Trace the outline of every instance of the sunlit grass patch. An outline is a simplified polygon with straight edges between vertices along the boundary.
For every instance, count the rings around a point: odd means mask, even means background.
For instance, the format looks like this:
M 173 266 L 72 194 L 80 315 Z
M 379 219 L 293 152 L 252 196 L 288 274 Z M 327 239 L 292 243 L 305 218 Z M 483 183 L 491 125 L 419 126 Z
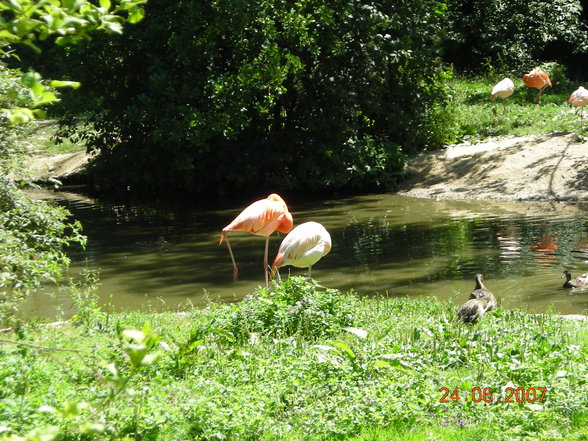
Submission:
M 447 86 L 451 97 L 449 110 L 453 117 L 453 125 L 452 130 L 455 142 L 471 141 L 476 142 L 487 138 L 509 136 L 520 136 L 561 132 L 580 132 L 580 118 L 578 109 L 572 107 L 565 102 L 573 90 L 552 89 L 548 88 L 543 92 L 541 104 L 535 103 L 536 89 L 531 89 L 524 85 L 520 79 L 513 78 L 515 85 L 515 91 L 513 95 L 505 99 L 496 98 L 494 103 L 490 99 L 490 93 L 494 84 L 503 78 L 490 79 L 483 77 L 472 79 L 458 77 L 448 81 Z
M 56 139 L 56 134 L 58 130 L 58 122 L 51 120 L 39 120 L 33 122 L 24 128 L 23 136 L 20 142 L 24 144 L 28 152 L 36 156 L 52 156 L 60 154 L 77 152 L 86 150 L 86 146 L 84 142 L 75 142 L 66 138 L 59 142 Z

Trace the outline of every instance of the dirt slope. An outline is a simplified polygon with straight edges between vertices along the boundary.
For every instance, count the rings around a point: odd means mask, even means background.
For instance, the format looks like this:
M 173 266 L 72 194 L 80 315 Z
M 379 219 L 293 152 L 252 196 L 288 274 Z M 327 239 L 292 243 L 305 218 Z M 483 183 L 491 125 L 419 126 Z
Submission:
M 557 200 L 574 200 L 588 201 L 588 144 L 576 142 L 574 134 L 553 134 L 537 136 L 513 137 L 476 144 L 461 144 L 449 147 L 443 151 L 423 154 L 411 161 L 407 166 L 408 178 L 402 186 L 400 193 L 416 197 L 447 199 Z
M 29 163 L 29 175 L 27 178 L 34 182 L 47 182 L 52 178 L 69 182 L 83 175 L 84 169 L 91 156 L 84 152 L 68 153 L 45 157 L 33 157 Z

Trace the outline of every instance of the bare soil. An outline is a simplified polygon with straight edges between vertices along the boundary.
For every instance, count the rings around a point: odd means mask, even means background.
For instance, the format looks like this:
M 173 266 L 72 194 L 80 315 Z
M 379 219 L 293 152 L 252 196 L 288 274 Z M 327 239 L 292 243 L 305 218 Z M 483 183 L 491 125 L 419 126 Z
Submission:
M 451 146 L 442 151 L 425 153 L 411 160 L 407 165 L 407 178 L 401 188 L 400 194 L 424 198 L 451 199 L 539 200 L 544 201 L 588 201 L 588 143 L 577 142 L 575 134 L 551 134 L 504 138 L 475 144 L 465 143 Z
M 31 158 L 29 165 L 29 169 L 27 178 L 34 182 L 48 182 L 52 179 L 57 179 L 61 181 L 69 181 L 84 174 L 84 170 L 91 156 L 84 151 L 80 152 L 59 154 L 54 156 L 36 157 Z

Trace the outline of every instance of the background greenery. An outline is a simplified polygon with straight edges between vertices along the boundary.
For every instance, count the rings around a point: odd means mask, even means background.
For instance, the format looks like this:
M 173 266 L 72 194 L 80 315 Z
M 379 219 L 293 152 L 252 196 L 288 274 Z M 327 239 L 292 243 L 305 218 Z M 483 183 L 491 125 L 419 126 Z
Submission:
M 297 2 L 169 2 L 153 0 L 146 7 L 146 19 L 116 39 L 101 37 L 65 53 L 65 63 L 85 85 L 76 96 L 75 113 L 86 110 L 96 132 L 89 134 L 91 146 L 102 152 L 94 173 L 101 186 L 151 192 L 186 191 L 200 196 L 224 194 L 229 192 L 367 190 L 389 187 L 401 166 L 403 154 L 444 143 L 441 121 L 445 96 L 442 80 L 444 73 L 435 41 L 440 37 L 443 3 L 436 1 L 370 3 L 347 1 L 327 2 L 312 0 Z
M 88 130 L 73 130 L 101 155 L 94 161 L 93 178 L 102 190 L 154 194 L 191 194 L 202 198 L 272 191 L 291 192 L 360 192 L 393 189 L 407 155 L 458 140 L 473 129 L 455 124 L 454 93 L 445 85 L 452 72 L 490 75 L 495 83 L 507 74 L 516 79 L 539 63 L 559 66 L 566 76 L 554 78 L 555 86 L 573 80 L 582 79 L 588 47 L 586 20 L 578 0 L 558 0 L 553 2 L 492 0 L 487 2 L 442 0 L 392 1 L 302 0 L 298 2 L 257 0 L 253 1 L 171 2 L 152 0 L 145 6 L 145 18 L 121 35 L 87 33 L 94 38 L 66 47 L 52 45 L 50 40 L 35 43 L 46 50 L 38 57 L 31 51 L 19 51 L 22 69 L 35 66 L 44 74 L 82 82 L 82 89 L 65 93 L 59 112 L 66 112 L 63 121 L 71 127 L 81 115 Z
M 537 0 L 490 0 L 482 2 L 475 0 L 449 0 L 447 4 L 446 23 L 446 33 L 443 40 L 444 54 L 444 61 L 454 64 L 459 72 L 481 73 L 487 69 L 496 69 L 519 77 L 531 69 L 534 65 L 548 61 L 558 62 L 568 67 L 574 76 L 585 74 L 587 66 L 586 53 L 588 46 L 586 20 L 588 11 L 582 11 L 582 2 L 573 0 L 556 0 L 548 2 Z
M 77 45 L 64 48 L 45 42 L 42 57 L 23 50 L 20 67 L 36 66 L 44 74 L 82 82 L 82 89 L 66 94 L 58 109 L 70 130 L 102 154 L 94 161 L 93 180 L 104 190 L 154 194 L 192 194 L 201 198 L 271 192 L 361 192 L 392 189 L 408 155 L 461 139 L 471 128 L 456 126 L 452 90 L 445 85 L 452 72 L 489 75 L 497 83 L 506 74 L 516 79 L 536 65 L 556 62 L 567 76 L 553 80 L 579 78 L 585 70 L 588 34 L 579 0 L 462 2 L 450 0 L 386 1 L 254 1 L 172 2 L 152 0 L 145 7 L 145 18 L 121 35 L 95 35 Z M 74 124 L 81 115 L 87 129 Z

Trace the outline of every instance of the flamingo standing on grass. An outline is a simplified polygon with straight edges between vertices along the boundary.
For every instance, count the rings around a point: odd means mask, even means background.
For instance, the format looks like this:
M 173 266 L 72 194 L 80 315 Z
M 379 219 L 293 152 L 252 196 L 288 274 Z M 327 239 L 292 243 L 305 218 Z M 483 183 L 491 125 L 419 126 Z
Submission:
M 276 230 L 283 233 L 287 233 L 291 231 L 293 227 L 293 219 L 283 199 L 278 194 L 271 194 L 265 199 L 259 200 L 254 202 L 247 207 L 228 225 L 222 230 L 219 245 L 226 239 L 227 245 L 233 265 L 233 278 L 235 282 L 238 278 L 238 269 L 228 238 L 228 231 L 242 231 L 265 237 L 264 272 L 265 272 L 266 288 L 268 287 L 268 256 L 269 236 Z
M 272 270 L 271 274 L 273 278 L 280 267 L 286 265 L 290 265 L 301 268 L 308 267 L 308 277 L 311 277 L 311 267 L 330 251 L 332 244 L 330 235 L 326 229 L 319 223 L 315 222 L 307 222 L 297 226 L 285 237 L 281 244 L 277 255 L 272 265 Z
M 497 97 L 504 99 L 511 96 L 514 92 L 514 83 L 509 78 L 505 78 L 496 84 L 492 90 L 491 95 L 491 101 L 494 102 L 494 98 Z M 506 105 L 503 109 L 506 110 Z
M 535 99 L 535 100 L 539 105 L 541 102 L 541 94 L 547 86 L 552 87 L 551 81 L 548 75 L 544 70 L 539 67 L 536 67 L 527 74 L 523 75 L 522 79 L 525 85 L 532 88 L 537 88 L 539 91 Z
M 588 102 L 588 91 L 583 86 L 579 86 L 579 88 L 571 94 L 567 101 L 569 103 L 576 107 L 581 107 L 580 113 L 581 119 L 581 126 L 583 121 L 583 108 Z

